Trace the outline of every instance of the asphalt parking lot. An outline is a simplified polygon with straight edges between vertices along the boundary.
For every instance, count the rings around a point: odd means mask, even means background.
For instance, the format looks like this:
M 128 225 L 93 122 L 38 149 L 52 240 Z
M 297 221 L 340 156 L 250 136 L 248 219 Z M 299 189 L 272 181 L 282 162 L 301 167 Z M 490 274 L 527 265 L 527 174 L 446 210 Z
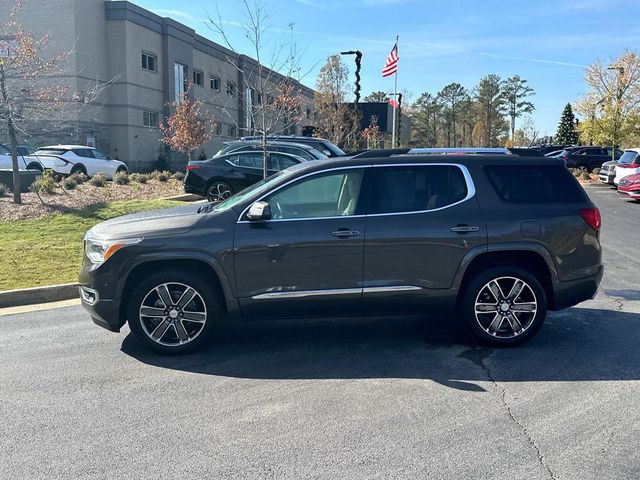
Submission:
M 94 326 L 80 306 L 0 316 L 0 418 L 0 479 L 65 478 L 399 478 L 632 479 L 640 477 L 640 228 L 640 204 L 619 198 L 608 186 L 593 186 L 587 190 L 602 212 L 606 276 L 596 299 L 565 311 L 552 313 L 538 337 L 518 348 L 497 350 L 477 347 L 449 327 L 450 318 L 387 318 L 286 321 L 228 326 L 205 352 L 176 358 L 159 357 L 142 350 L 125 331 L 119 336 Z

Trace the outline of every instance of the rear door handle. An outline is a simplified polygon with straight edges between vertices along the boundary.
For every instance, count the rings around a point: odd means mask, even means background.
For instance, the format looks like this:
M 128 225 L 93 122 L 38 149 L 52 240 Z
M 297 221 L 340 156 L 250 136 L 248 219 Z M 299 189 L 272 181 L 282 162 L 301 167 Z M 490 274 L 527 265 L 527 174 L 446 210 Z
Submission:
M 450 229 L 452 232 L 459 233 L 463 233 L 476 232 L 480 230 L 481 229 L 477 226 L 465 225 L 460 225 L 453 227 Z
M 350 230 L 339 230 L 332 232 L 332 236 L 336 237 L 341 238 L 351 237 L 360 235 L 360 231 Z

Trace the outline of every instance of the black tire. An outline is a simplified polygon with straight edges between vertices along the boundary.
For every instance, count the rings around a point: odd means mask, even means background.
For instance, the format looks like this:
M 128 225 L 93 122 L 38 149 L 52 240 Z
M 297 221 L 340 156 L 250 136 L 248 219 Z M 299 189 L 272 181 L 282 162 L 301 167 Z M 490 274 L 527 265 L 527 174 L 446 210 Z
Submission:
M 576 168 L 581 171 L 586 171 L 584 172 L 590 173 L 592 172 L 592 168 L 591 165 L 583 164 L 578 164 Z
M 79 164 L 77 164 L 73 166 L 70 172 L 71 175 L 76 174 L 82 174 L 87 175 L 87 173 L 86 169 L 83 165 Z
M 461 313 L 465 325 L 475 338 L 490 346 L 513 346 L 525 342 L 534 336 L 544 323 L 547 311 L 547 300 L 545 290 L 537 277 L 528 271 L 516 266 L 505 265 L 490 268 L 478 274 L 467 285 L 463 294 L 462 309 Z M 495 297 L 490 291 L 489 282 L 499 279 L 499 291 L 510 290 L 517 280 L 525 283 L 528 289 L 523 288 L 522 293 L 511 300 L 496 299 L 495 316 L 489 305 L 493 303 Z M 526 304 L 529 309 L 535 301 L 535 312 L 529 312 L 521 310 Z M 487 308 L 487 311 L 476 314 L 476 300 L 478 300 L 478 308 Z M 511 304 L 510 310 L 506 313 L 502 309 L 503 304 Z M 517 322 L 512 320 L 513 312 L 511 308 L 519 311 L 515 318 Z M 511 322 L 521 326 L 522 330 L 518 333 Z M 495 324 L 499 330 L 492 334 L 490 330 L 495 330 Z M 503 297 L 509 297 L 508 293 Z
M 197 349 L 205 343 L 223 321 L 222 300 L 215 290 L 205 279 L 188 271 L 178 270 L 170 270 L 151 274 L 138 284 L 130 296 L 127 307 L 127 320 L 132 333 L 139 342 L 146 347 L 162 354 L 180 354 Z M 153 302 L 152 308 L 164 309 L 163 302 L 155 289 L 164 284 L 169 284 L 168 289 L 174 302 L 177 302 L 180 295 L 180 288 L 185 286 L 194 290 L 199 297 L 184 305 L 184 309 L 179 318 L 172 318 L 168 315 L 163 317 L 145 317 L 140 314 L 142 305 L 149 306 Z M 191 322 L 185 318 L 190 311 L 201 311 L 202 305 L 205 307 L 204 326 L 198 330 L 199 323 Z M 189 336 L 194 336 L 185 343 L 180 343 L 178 331 L 181 324 L 181 330 Z M 150 336 L 158 326 L 157 337 L 164 327 L 165 333 L 161 336 L 159 341 L 153 340 Z
M 215 203 L 225 200 L 234 194 L 234 190 L 227 182 L 219 180 L 214 180 L 208 184 L 206 190 L 205 195 L 208 201 Z M 223 194 L 224 190 L 228 192 L 228 194 Z
M 128 173 L 128 172 L 127 168 L 123 167 L 118 167 L 116 171 L 116 174 L 121 173 Z
M 43 167 L 41 164 L 37 163 L 31 163 L 27 166 L 27 170 L 36 170 L 42 172 L 44 171 Z

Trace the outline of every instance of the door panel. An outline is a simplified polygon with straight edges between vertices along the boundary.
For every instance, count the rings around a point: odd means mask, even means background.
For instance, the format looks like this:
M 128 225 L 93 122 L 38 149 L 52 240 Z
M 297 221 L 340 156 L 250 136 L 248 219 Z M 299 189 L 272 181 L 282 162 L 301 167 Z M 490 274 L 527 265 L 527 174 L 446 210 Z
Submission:
M 369 306 L 384 307 L 391 300 L 402 297 L 410 309 L 414 300 L 425 301 L 438 290 L 450 288 L 458 267 L 468 250 L 487 243 L 486 227 L 471 185 L 467 187 L 461 170 L 457 167 L 450 171 L 442 166 L 425 166 L 416 168 L 435 169 L 427 171 L 426 176 L 404 174 L 401 167 L 379 168 L 372 198 L 372 214 L 367 217 L 364 257 L 364 267 L 363 282 L 365 303 Z M 385 170 L 395 170 L 401 174 L 386 185 L 384 180 Z M 379 201 L 386 195 L 392 196 L 392 201 Z
M 323 173 L 299 180 L 264 198 L 270 205 L 272 220 L 251 223 L 242 217 L 235 230 L 234 251 L 237 291 L 244 314 L 279 315 L 309 313 L 344 312 L 361 306 L 365 216 L 357 214 L 363 175 L 362 169 L 341 169 L 335 172 Z

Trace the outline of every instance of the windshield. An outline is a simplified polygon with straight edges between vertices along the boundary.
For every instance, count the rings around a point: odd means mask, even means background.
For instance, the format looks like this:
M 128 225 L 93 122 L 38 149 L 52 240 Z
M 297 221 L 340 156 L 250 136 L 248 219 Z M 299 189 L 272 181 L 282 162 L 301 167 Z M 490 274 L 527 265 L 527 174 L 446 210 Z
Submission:
M 638 153 L 634 151 L 625 151 L 618 161 L 619 164 L 633 164 L 637 157 L 638 157 Z
M 287 170 L 283 170 L 243 190 L 229 198 L 219 203 L 214 207 L 213 212 L 219 212 L 226 211 L 232 208 L 236 205 L 253 196 L 257 196 L 269 189 L 274 182 L 279 180 L 286 176 L 290 175 L 293 171 L 288 169 Z

